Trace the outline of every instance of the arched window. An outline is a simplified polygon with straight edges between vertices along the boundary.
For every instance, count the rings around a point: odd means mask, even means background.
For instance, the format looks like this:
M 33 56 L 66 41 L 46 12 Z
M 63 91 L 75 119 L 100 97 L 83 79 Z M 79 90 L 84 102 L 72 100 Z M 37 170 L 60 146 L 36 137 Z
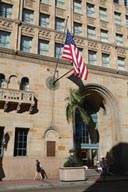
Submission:
M 29 91 L 29 79 L 26 77 L 24 77 L 21 79 L 20 90 Z
M 7 88 L 7 84 L 5 80 L 5 75 L 1 73 L 0 74 L 0 87 L 3 88 Z

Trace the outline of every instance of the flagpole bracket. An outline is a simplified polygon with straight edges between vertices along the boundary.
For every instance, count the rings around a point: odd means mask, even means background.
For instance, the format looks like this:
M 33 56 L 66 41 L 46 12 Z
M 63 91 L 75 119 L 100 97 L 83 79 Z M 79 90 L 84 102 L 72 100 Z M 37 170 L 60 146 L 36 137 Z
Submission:
M 55 78 L 52 76 L 48 77 L 46 80 L 46 84 L 49 89 L 54 91 L 55 90 L 59 88 L 59 82 L 57 81 L 56 83 L 56 78 Z

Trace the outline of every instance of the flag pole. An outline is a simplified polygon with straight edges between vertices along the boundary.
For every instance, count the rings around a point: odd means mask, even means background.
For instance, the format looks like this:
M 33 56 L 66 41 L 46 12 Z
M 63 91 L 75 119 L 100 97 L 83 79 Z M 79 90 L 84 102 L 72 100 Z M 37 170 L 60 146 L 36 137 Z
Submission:
M 61 48 L 60 46 L 59 55 L 58 53 L 58 58 L 55 68 L 53 78 L 54 82 L 55 81 L 55 77 L 57 70 L 57 69 L 59 62 L 59 56 L 61 52 Z M 69 17 L 68 15 L 67 17 L 64 29 L 64 34 L 65 36 L 66 27 L 67 29 L 67 24 Z M 64 41 L 64 38 L 63 39 Z M 54 84 L 55 86 L 55 83 Z
M 54 80 L 54 85 L 55 85 L 57 81 L 58 81 L 69 73 L 74 69 L 72 69 L 70 70 L 58 78 L 59 79 Z

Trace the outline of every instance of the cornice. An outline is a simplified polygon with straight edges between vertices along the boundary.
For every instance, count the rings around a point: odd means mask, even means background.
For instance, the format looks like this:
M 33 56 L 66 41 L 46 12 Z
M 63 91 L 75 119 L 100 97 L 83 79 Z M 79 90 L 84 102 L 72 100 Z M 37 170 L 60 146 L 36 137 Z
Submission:
M 23 52 L 21 51 L 15 51 L 11 49 L 1 48 L 0 49 L 0 57 L 11 59 L 23 60 L 25 62 L 32 62 L 32 63 L 45 65 L 52 66 L 56 66 L 54 65 L 59 64 L 59 68 L 66 68 L 71 69 L 72 65 L 70 62 L 63 59 L 54 58 L 54 57 L 43 56 L 36 54 Z M 99 73 L 100 72 L 105 73 L 109 75 L 113 74 L 114 75 L 118 75 L 119 78 L 119 75 L 123 77 L 128 77 L 128 72 L 126 71 L 122 71 L 114 69 L 102 67 L 103 66 L 99 66 L 87 64 L 88 70 L 91 71 Z M 15 55 L 15 59 L 14 57 Z

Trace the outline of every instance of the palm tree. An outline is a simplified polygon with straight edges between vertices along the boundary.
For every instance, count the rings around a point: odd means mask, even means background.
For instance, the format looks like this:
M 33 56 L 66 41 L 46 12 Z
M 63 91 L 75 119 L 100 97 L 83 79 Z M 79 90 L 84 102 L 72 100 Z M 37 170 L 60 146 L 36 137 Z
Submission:
M 90 138 L 93 144 L 94 143 L 100 142 L 99 141 L 99 134 L 97 130 L 96 128 L 95 130 L 96 125 L 92 118 L 91 114 L 87 112 L 87 108 L 86 110 L 85 105 L 87 104 L 86 102 L 86 98 L 91 94 L 87 94 L 83 96 L 80 91 L 80 89 L 70 89 L 69 91 L 69 95 L 65 100 L 69 101 L 68 102 L 66 108 L 66 117 L 69 124 L 73 120 L 75 116 L 75 112 L 78 111 L 82 120 L 86 126 L 87 124 L 89 128 L 89 130 Z
M 88 115 L 86 109 L 85 111 L 84 105 L 86 98 L 88 95 L 89 94 L 82 96 L 80 90 L 78 89 L 70 89 L 69 91 L 69 95 L 65 100 L 69 101 L 68 102 L 66 108 L 66 117 L 69 124 L 72 120 L 73 120 L 75 111 L 79 111 L 81 117 L 84 123 L 88 125 L 90 120 L 90 116 Z

